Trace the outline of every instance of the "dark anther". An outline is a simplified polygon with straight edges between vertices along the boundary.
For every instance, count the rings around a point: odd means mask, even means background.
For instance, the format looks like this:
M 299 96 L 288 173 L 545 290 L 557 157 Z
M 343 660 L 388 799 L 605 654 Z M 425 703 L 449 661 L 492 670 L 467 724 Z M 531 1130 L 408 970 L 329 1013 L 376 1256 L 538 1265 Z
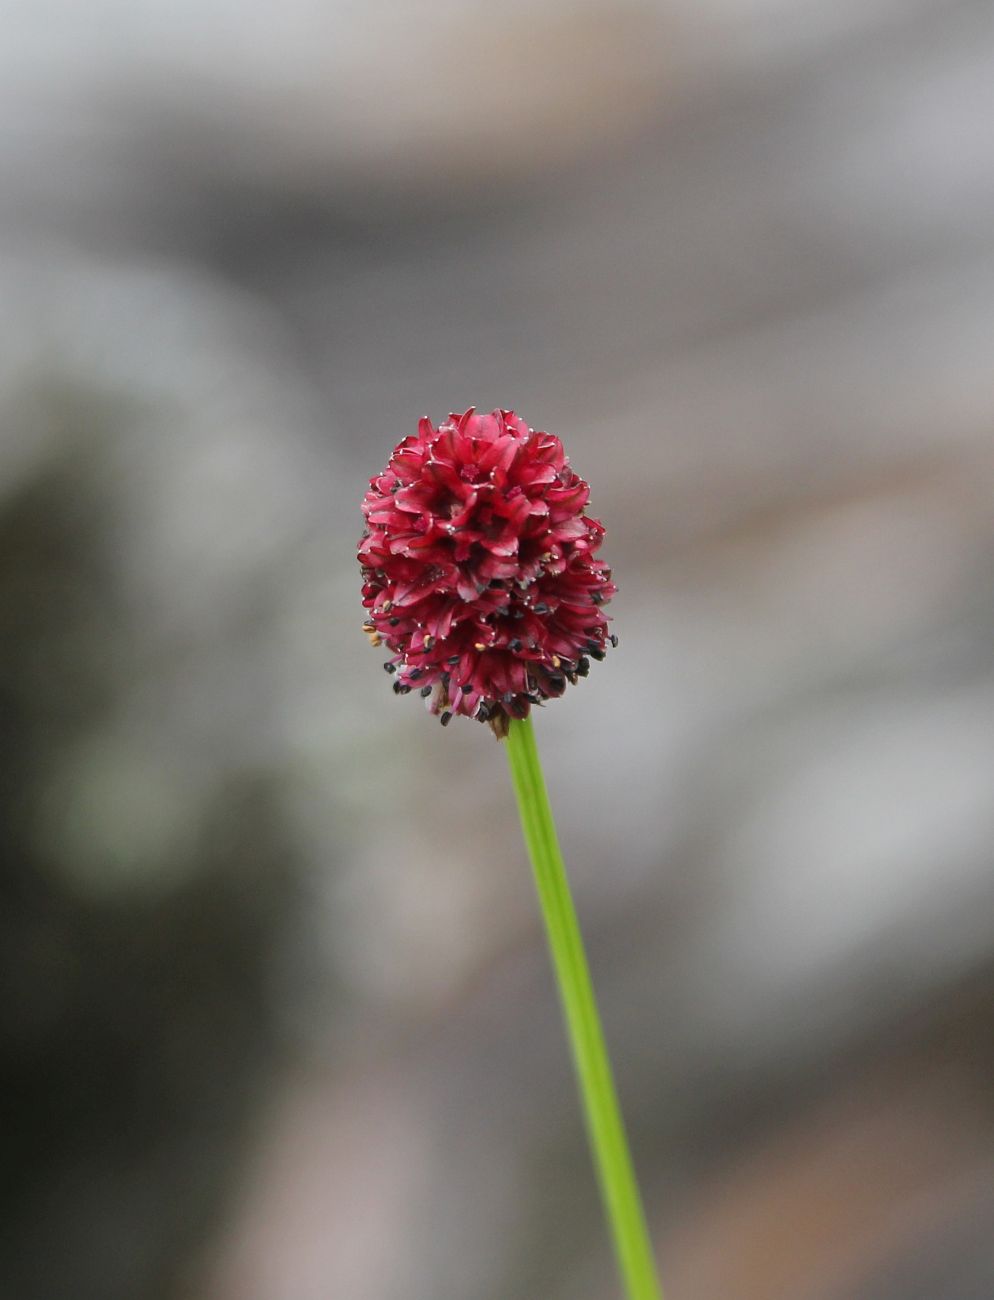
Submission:
M 393 691 L 399 695 L 409 694 L 412 688 L 404 683 L 396 680 L 393 684 Z
M 549 612 L 549 607 L 545 602 L 540 602 L 533 606 L 533 612 L 539 615 L 543 615 Z
M 485 703 L 480 703 L 476 716 L 479 721 L 484 722 L 488 721 L 491 715 L 489 706 Z
M 424 675 L 424 670 L 420 668 L 415 668 L 409 672 L 408 677 L 409 681 L 415 681 Z
M 609 638 L 611 643 L 612 647 L 617 647 L 619 643 L 619 637 L 615 634 L 611 634 Z
M 521 651 L 523 643 L 519 638 L 514 638 L 509 643 L 509 649 L 514 652 Z
M 597 590 L 591 591 L 591 602 L 597 607 L 603 603 L 604 598 L 601 592 Z
M 459 663 L 461 656 L 458 654 L 450 656 L 447 660 L 447 664 L 453 665 Z
M 396 617 L 391 617 L 388 621 L 390 626 L 395 627 L 399 625 L 400 620 Z
M 422 698 L 427 698 L 431 694 L 433 689 L 431 685 L 426 685 L 420 689 L 420 694 Z
M 392 663 L 388 662 L 383 664 L 384 670 L 388 673 L 392 674 L 392 673 L 396 672 L 396 665 Z
M 450 711 L 445 711 L 440 716 L 440 722 L 443 727 L 447 726 L 451 720 L 453 715 Z
M 598 648 L 590 651 L 590 657 L 598 661 L 603 661 L 605 657 L 604 649 Z
M 588 675 L 590 666 L 589 660 L 585 656 L 581 656 L 578 661 L 576 671 L 580 676 L 585 677 Z

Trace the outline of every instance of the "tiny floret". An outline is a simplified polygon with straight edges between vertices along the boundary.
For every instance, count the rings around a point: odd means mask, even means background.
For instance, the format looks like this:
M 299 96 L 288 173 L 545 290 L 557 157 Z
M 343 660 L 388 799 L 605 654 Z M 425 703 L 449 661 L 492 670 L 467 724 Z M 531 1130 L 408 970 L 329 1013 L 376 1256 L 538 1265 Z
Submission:
M 362 505 L 366 526 L 357 552 L 363 578 L 364 629 L 371 643 L 389 648 L 394 691 L 404 695 L 417 683 L 429 709 L 445 726 L 456 713 L 487 722 L 498 736 L 505 736 L 511 719 L 527 717 L 532 705 L 559 696 L 589 670 L 589 658 L 603 659 L 606 646 L 617 644 L 602 608 L 616 591 L 608 566 L 596 556 L 605 531 L 599 521 L 585 514 L 590 487 L 571 469 L 559 438 L 530 428 L 510 410 L 479 414 L 472 408 L 435 426 L 426 418 L 397 446 L 384 472 L 372 479 Z

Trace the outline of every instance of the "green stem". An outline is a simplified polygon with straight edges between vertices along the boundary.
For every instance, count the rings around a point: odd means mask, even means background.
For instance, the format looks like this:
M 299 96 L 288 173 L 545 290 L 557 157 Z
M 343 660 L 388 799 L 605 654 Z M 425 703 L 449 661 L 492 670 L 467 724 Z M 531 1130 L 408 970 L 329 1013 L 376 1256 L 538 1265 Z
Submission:
M 585 1114 L 587 1129 L 617 1259 L 629 1300 L 663 1300 L 618 1102 L 582 939 L 559 846 L 530 719 L 511 721 L 508 737 L 508 758 L 526 844 L 532 865 L 568 1030 Z

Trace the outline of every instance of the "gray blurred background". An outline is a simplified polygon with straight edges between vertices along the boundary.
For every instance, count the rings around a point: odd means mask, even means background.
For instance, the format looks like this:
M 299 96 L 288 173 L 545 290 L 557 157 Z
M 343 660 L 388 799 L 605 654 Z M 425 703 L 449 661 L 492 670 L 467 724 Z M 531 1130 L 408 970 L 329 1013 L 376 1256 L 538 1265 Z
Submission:
M 602 1300 L 618 1296 L 501 748 L 468 722 L 443 732 L 390 686 L 362 635 L 355 548 L 362 491 L 420 415 L 504 405 L 563 437 L 607 527 L 620 648 L 537 724 L 670 1300 L 991 1300 L 994 1283 L 994 13 L 970 0 L 541 0 L 497 6 L 478 0 L 288 0 L 283 5 L 2 0 L 0 55 L 0 1211 L 0 1296 L 28 1300 Z

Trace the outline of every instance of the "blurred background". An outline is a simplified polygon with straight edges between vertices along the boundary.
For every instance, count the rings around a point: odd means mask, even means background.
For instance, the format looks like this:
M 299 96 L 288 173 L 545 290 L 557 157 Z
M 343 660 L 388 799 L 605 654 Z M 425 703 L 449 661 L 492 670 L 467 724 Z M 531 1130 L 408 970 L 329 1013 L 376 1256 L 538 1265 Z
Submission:
M 16 1300 L 602 1300 L 618 1296 L 502 752 L 483 727 L 433 725 L 413 698 L 398 701 L 362 633 L 355 551 L 364 486 L 422 414 L 507 405 L 563 438 L 607 528 L 620 646 L 538 728 L 670 1300 L 989 1300 L 994 1293 L 994 175 L 994 20 L 984 0 L 535 0 L 498 6 L 477 0 L 287 0 L 283 5 L 3 0 L 0 51 L 0 1151 L 0 1295 Z

